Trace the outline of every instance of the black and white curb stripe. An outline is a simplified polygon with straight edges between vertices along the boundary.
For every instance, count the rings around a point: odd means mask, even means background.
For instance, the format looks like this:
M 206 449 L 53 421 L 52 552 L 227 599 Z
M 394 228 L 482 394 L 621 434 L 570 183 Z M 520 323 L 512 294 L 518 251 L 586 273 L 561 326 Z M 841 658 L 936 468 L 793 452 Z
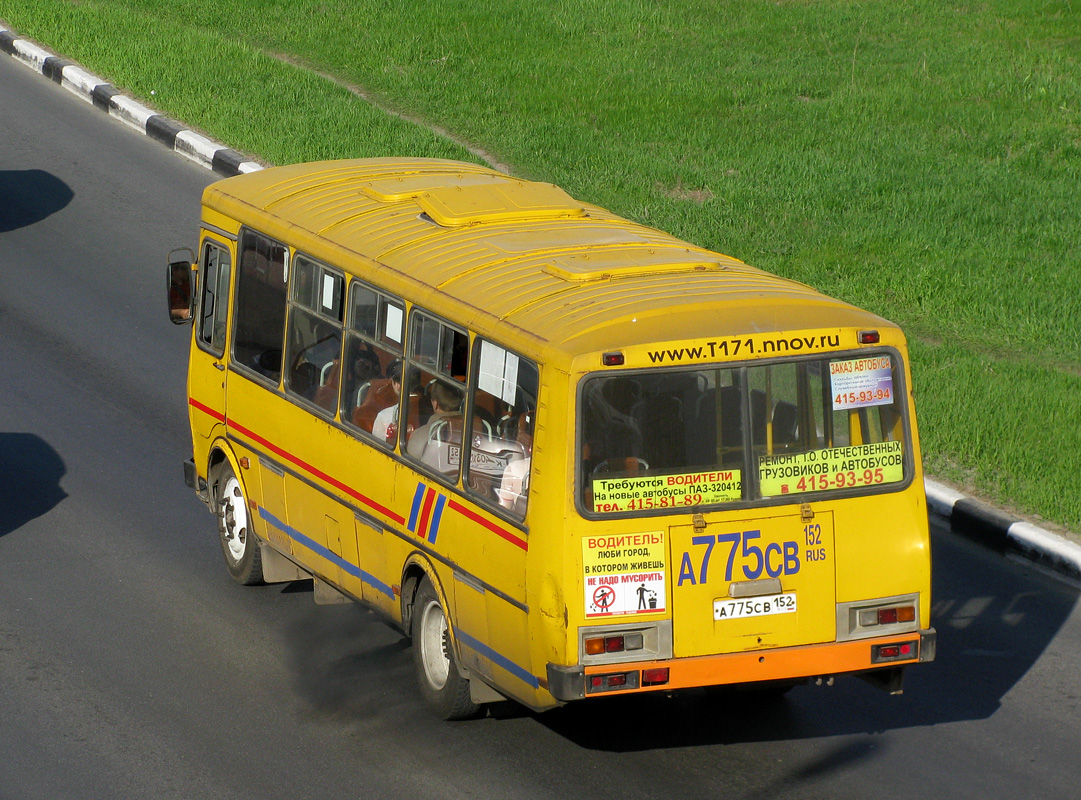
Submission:
M 249 159 L 241 154 L 183 126 L 147 107 L 119 93 L 114 87 L 75 64 L 54 55 L 36 43 L 21 37 L 0 24 L 0 52 L 4 52 L 107 113 L 200 165 L 224 176 L 230 176 L 262 169 L 262 165 Z
M 925 487 L 930 511 L 948 519 L 952 530 L 975 540 L 1000 552 L 1016 552 L 1045 568 L 1081 581 L 1081 546 L 1058 535 L 972 499 L 930 479 L 925 479 Z

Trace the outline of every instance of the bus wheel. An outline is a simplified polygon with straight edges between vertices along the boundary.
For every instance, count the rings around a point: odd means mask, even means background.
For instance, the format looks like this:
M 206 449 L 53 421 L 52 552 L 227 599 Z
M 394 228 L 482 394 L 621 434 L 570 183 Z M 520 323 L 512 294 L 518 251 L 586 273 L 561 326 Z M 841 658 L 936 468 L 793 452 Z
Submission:
M 219 477 L 217 505 L 218 524 L 222 549 L 228 571 L 235 581 L 243 585 L 261 584 L 263 578 L 260 552 L 257 538 L 252 530 L 247 501 L 241 484 L 230 465 L 226 462 Z
M 480 707 L 471 700 L 469 681 L 462 676 L 456 665 L 450 642 L 447 619 L 430 581 L 425 577 L 421 582 L 416 595 L 412 614 L 412 632 L 414 665 L 421 692 L 425 699 L 444 720 L 466 719 L 476 715 Z

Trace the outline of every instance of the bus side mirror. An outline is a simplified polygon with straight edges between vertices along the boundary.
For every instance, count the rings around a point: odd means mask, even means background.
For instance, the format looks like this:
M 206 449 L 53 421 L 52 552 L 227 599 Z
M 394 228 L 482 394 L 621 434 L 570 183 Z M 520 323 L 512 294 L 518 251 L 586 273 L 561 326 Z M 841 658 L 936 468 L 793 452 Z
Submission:
M 193 282 L 195 254 L 189 249 L 183 248 L 170 252 L 167 270 L 167 291 L 169 314 L 170 321 L 176 324 L 183 324 L 191 322 L 193 318 L 193 303 L 194 297 Z M 182 260 L 178 257 L 186 253 L 188 257 Z

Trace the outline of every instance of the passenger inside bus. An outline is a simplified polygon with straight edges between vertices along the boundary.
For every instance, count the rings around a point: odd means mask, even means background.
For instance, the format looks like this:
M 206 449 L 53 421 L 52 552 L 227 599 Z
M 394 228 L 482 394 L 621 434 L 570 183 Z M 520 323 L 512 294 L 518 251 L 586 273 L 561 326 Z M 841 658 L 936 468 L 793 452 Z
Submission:
M 445 474 L 455 474 L 460 460 L 463 424 L 462 407 L 465 393 L 447 383 L 437 380 L 429 385 L 428 394 L 433 412 L 426 422 L 410 434 L 407 443 L 407 452 L 409 456 Z
M 394 361 L 388 369 L 387 377 L 389 381 L 390 392 L 387 392 L 385 388 L 381 388 L 382 400 L 389 400 L 389 404 L 380 410 L 376 416 L 370 430 L 374 437 L 380 441 L 393 442 L 399 411 L 399 400 L 401 392 L 401 378 L 402 366 L 400 361 Z
M 503 507 L 513 511 L 520 516 L 524 516 L 524 508 L 528 490 L 533 438 L 532 434 L 534 411 L 528 410 L 511 419 L 515 426 L 514 439 L 521 445 L 524 455 L 510 460 L 503 472 L 499 487 L 496 492 L 500 503 Z

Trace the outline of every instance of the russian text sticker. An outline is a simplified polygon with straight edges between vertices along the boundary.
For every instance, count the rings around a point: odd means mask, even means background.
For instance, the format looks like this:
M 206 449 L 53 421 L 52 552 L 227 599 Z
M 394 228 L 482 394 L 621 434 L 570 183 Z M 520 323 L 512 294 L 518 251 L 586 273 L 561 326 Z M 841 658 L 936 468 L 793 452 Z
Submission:
M 584 600 L 586 617 L 665 612 L 666 608 L 666 534 L 662 531 L 636 534 L 588 536 L 583 539 Z
M 891 404 L 894 400 L 891 361 L 888 355 L 829 362 L 833 410 L 839 410 Z

